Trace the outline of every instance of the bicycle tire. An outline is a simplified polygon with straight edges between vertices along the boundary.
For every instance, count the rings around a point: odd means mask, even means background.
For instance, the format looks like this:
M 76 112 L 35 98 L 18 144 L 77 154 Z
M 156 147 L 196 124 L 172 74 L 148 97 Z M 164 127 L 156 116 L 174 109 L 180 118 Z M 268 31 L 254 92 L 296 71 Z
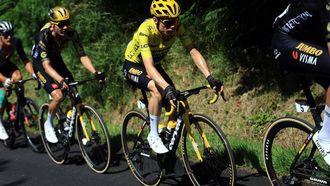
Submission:
M 9 118 L 8 120 L 5 121 L 4 119 L 3 123 L 4 127 L 8 135 L 8 139 L 4 140 L 3 139 L 3 143 L 5 147 L 10 149 L 14 149 L 15 145 L 16 137 L 16 133 L 14 127 L 14 123 L 10 121 L 9 122 Z
M 191 129 L 192 134 L 201 155 L 202 160 L 196 159 L 196 153 L 193 147 L 193 143 L 188 135 L 187 129 L 186 125 L 182 131 L 181 150 L 185 169 L 191 181 L 195 185 L 227 185 L 234 186 L 236 179 L 236 167 L 234 157 L 232 152 L 231 147 L 225 135 L 221 129 L 216 123 L 206 116 L 200 114 L 196 114 L 190 117 Z M 207 141 L 203 140 L 203 136 L 207 137 Z M 210 145 L 210 147 L 207 147 L 206 143 Z
M 25 100 L 25 104 L 23 108 L 23 112 L 21 116 L 23 117 L 20 123 L 25 134 L 28 143 L 34 152 L 44 152 L 45 150 L 42 141 L 41 137 L 38 123 L 39 107 L 36 102 L 31 99 L 26 97 Z
M 318 151 L 311 154 L 312 149 L 314 145 L 312 141 L 309 142 L 295 164 L 293 164 L 293 160 L 298 153 L 308 137 L 310 137 L 314 127 L 306 121 L 293 117 L 285 117 L 277 120 L 270 126 L 265 134 L 263 145 L 263 158 L 266 169 L 267 175 L 270 181 L 274 186 L 289 185 L 300 185 L 309 184 L 310 181 L 306 180 L 303 178 L 294 176 L 291 166 L 297 174 L 297 170 L 304 174 L 309 174 L 314 177 L 322 176 L 317 171 L 312 174 L 307 171 L 314 171 L 310 169 L 309 165 L 320 167 L 325 170 L 328 169 L 325 162 Z
M 111 154 L 110 141 L 110 136 L 107 127 L 104 122 L 101 116 L 93 107 L 86 105 L 81 105 L 80 108 L 82 118 L 84 122 L 82 124 L 79 118 L 79 114 L 76 118 L 76 134 L 81 152 L 87 164 L 91 169 L 97 173 L 103 173 L 107 171 L 109 167 L 110 163 Z M 90 139 L 89 142 L 84 134 L 82 127 L 83 124 Z M 91 121 L 87 123 L 85 121 Z
M 63 135 L 61 135 L 63 131 L 63 123 L 60 119 L 58 114 L 57 113 L 55 119 L 54 117 L 53 125 L 56 135 L 58 139 L 58 143 L 52 143 L 48 142 L 45 136 L 44 129 L 44 124 L 48 116 L 48 109 L 49 105 L 48 104 L 44 104 L 40 107 L 39 114 L 39 127 L 40 133 L 44 147 L 48 155 L 51 159 L 51 160 L 57 164 L 63 164 L 67 158 L 69 151 L 69 140 Z
M 122 129 L 122 145 L 125 157 L 131 171 L 135 177 L 141 184 L 146 185 L 158 185 L 160 182 L 163 176 L 161 169 L 159 167 L 157 157 L 150 147 L 146 137 L 149 133 L 149 126 L 146 115 L 140 112 L 132 110 L 128 112 L 124 118 Z

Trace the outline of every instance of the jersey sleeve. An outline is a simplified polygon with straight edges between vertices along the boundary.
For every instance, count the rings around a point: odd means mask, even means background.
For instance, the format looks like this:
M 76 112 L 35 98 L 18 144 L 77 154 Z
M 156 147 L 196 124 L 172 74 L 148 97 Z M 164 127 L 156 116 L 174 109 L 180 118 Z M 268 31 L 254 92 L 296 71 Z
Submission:
M 137 34 L 137 39 L 139 44 L 141 56 L 143 58 L 141 59 L 152 58 L 152 53 L 149 44 L 150 30 L 151 28 L 143 26 L 141 26 L 138 30 L 136 34 Z
M 86 56 L 86 54 L 82 45 L 80 41 L 78 33 L 74 30 L 70 30 L 68 34 L 72 41 L 73 45 L 79 56 L 80 57 Z
M 23 48 L 23 46 L 21 40 L 17 38 L 16 49 L 18 54 L 20 58 L 23 62 L 28 61 L 27 55 L 26 54 Z
M 191 39 L 186 33 L 184 26 L 181 23 L 178 27 L 178 36 L 180 40 L 184 47 L 186 47 L 194 43 L 192 41 Z
M 48 60 L 49 60 L 49 54 L 48 54 L 46 42 L 47 42 L 47 34 L 46 30 L 42 30 L 36 37 L 36 41 L 34 46 L 33 51 L 32 57 L 35 59 L 40 60 L 42 62 Z

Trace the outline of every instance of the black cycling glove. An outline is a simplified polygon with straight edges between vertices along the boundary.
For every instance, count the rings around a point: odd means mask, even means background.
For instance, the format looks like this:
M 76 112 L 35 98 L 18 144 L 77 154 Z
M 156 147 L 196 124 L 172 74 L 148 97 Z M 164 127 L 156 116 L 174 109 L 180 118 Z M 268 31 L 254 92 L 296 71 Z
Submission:
M 95 72 L 94 75 L 96 79 L 100 82 L 105 82 L 105 74 L 102 72 Z
M 213 89 L 215 86 L 216 90 L 220 91 L 222 86 L 223 86 L 223 85 L 222 81 L 216 79 L 211 75 L 210 75 L 206 78 L 208 82 L 212 89 Z
M 59 83 L 59 88 L 62 89 L 63 87 L 64 82 L 65 84 L 69 85 L 69 79 L 67 78 L 62 79 Z
M 177 100 L 178 96 L 179 98 L 179 92 L 172 86 L 170 85 L 166 87 L 164 91 L 165 95 L 165 99 L 169 101 L 170 102 L 172 100 Z

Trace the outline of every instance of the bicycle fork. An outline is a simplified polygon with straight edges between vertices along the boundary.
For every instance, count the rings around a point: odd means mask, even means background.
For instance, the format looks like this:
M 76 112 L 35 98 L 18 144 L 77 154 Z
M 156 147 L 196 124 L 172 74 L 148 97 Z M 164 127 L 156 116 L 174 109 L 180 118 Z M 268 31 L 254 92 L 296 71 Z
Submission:
M 78 113 L 79 120 L 82 128 L 82 130 L 86 141 L 82 143 L 84 143 L 85 144 L 91 141 L 91 137 L 89 136 L 86 128 L 87 124 L 84 120 L 82 113 L 81 115 L 81 111 L 79 108 Z M 89 122 L 89 126 L 90 125 L 93 132 L 93 133 L 97 131 L 96 127 L 92 119 L 91 118 L 90 114 L 87 112 L 85 113 Z
M 185 122 L 185 126 L 187 131 L 187 134 L 194 150 L 196 154 L 197 159 L 201 162 L 203 162 L 203 159 L 200 151 L 198 148 L 198 143 L 197 143 L 191 128 L 190 119 L 189 121 L 189 116 L 187 113 L 184 118 Z M 200 135 L 202 139 L 203 143 L 202 145 L 204 145 L 207 150 L 211 150 L 212 149 L 210 144 L 208 141 L 207 137 L 202 129 L 197 122 L 196 124 L 195 122 L 195 126 L 198 131 L 197 131 L 199 136 Z

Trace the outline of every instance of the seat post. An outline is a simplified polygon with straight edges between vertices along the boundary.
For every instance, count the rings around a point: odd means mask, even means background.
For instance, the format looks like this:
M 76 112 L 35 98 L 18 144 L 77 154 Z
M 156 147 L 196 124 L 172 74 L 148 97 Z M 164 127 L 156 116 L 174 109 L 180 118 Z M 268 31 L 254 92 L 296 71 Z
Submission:
M 307 100 L 307 104 L 311 107 L 316 107 L 316 103 L 314 97 L 312 95 L 309 84 L 308 85 L 308 81 L 307 81 L 305 76 L 299 76 L 301 81 L 301 86 L 302 84 L 303 91 L 305 95 Z

